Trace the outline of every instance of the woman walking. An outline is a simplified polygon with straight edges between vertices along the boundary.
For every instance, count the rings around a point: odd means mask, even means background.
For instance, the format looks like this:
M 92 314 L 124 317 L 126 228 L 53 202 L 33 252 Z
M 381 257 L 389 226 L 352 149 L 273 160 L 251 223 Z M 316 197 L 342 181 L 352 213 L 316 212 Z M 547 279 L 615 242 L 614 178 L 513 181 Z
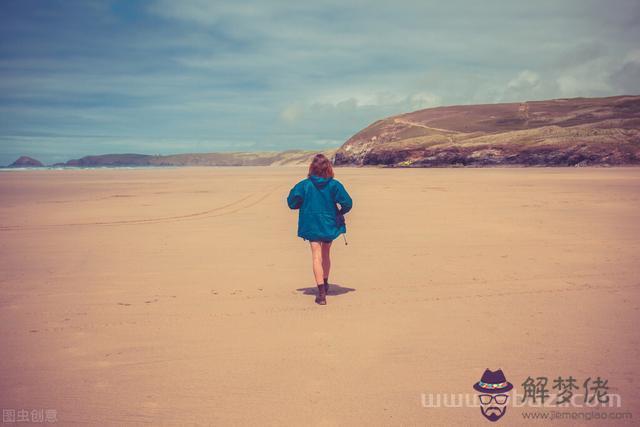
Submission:
M 298 228 L 298 236 L 310 242 L 313 272 L 318 289 L 318 294 L 315 301 L 321 305 L 326 305 L 326 297 L 329 287 L 328 280 L 331 266 L 330 253 L 332 241 L 346 231 L 344 216 L 352 207 L 352 200 L 342 184 L 334 178 L 333 168 L 329 159 L 322 154 L 316 154 L 310 164 L 307 178 L 296 184 L 291 190 L 287 198 L 288 206 L 292 209 L 299 209 Z

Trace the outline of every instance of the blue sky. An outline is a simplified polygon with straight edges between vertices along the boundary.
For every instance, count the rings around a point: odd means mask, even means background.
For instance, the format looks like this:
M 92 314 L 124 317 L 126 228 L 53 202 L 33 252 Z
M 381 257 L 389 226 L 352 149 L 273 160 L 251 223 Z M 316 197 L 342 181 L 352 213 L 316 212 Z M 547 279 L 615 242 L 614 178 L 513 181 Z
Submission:
M 318 1 L 260 1 L 152 0 L 146 1 L 0 0 L 0 166 L 24 154 L 50 163 L 91 154 L 132 152 L 150 154 L 223 151 L 267 151 L 299 148 L 320 150 L 337 146 L 371 122 L 390 115 L 441 105 L 486 103 L 583 96 L 603 96 L 640 93 L 640 4 L 637 0 L 487 1 Z

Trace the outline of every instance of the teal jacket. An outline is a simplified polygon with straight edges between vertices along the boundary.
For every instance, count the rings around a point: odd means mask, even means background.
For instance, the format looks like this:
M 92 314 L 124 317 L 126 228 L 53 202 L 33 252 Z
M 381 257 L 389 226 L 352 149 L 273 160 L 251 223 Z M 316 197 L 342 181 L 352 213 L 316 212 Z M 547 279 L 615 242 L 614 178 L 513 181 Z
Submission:
M 299 209 L 298 226 L 298 236 L 306 240 L 318 240 L 331 241 L 347 231 L 343 215 L 352 210 L 352 200 L 342 184 L 332 177 L 326 178 L 312 175 L 298 183 L 291 189 L 287 199 L 288 206 L 292 209 Z M 340 204 L 340 209 L 335 205 Z

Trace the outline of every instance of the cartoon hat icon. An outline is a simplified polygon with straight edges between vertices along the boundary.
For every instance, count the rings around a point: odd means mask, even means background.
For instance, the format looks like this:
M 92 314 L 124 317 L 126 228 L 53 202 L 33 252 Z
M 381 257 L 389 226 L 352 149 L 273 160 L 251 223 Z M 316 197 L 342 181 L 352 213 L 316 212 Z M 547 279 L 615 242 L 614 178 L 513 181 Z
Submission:
M 490 393 L 495 394 L 507 392 L 513 388 L 513 385 L 507 381 L 503 372 L 501 369 L 494 371 L 492 371 L 487 368 L 482 375 L 481 380 L 473 385 L 474 389 L 482 393 Z

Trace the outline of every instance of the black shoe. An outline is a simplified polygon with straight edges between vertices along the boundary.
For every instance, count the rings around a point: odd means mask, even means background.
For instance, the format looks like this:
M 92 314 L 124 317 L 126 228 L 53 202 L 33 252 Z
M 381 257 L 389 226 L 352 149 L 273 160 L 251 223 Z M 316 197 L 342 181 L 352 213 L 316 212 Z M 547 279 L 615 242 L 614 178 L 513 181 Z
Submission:
M 318 294 L 315 300 L 316 303 L 320 305 L 326 305 L 326 294 L 324 285 L 318 285 Z

